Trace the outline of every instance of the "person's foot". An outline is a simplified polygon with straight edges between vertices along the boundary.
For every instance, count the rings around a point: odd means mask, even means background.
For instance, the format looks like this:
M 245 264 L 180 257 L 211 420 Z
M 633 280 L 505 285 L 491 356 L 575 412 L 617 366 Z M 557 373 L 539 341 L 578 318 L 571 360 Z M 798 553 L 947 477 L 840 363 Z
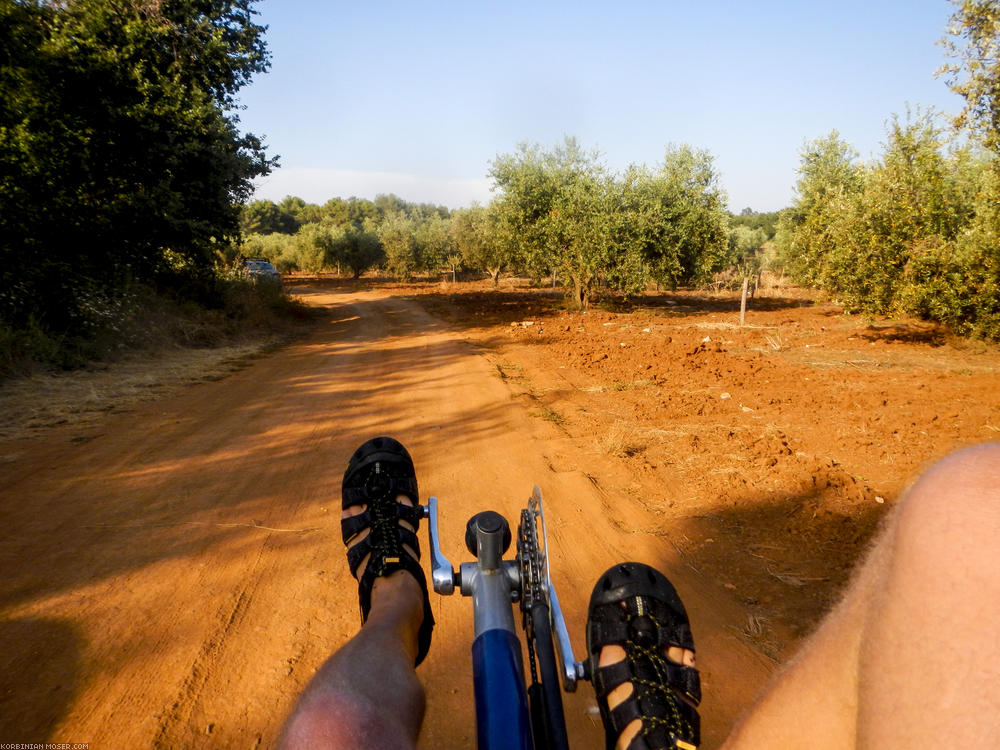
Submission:
M 670 662 L 679 666 L 695 667 L 695 655 L 693 651 L 670 645 L 666 650 L 665 656 Z M 598 667 L 610 666 L 625 660 L 627 655 L 625 649 L 618 645 L 608 645 L 601 649 L 598 661 Z M 629 680 L 614 689 L 607 696 L 608 709 L 612 712 L 617 707 L 631 697 L 634 691 L 633 685 Z M 637 718 L 624 728 L 618 738 L 615 745 L 616 750 L 626 750 L 633 739 L 642 729 L 642 720 Z
M 607 748 L 681 748 L 685 750 L 697 747 L 699 740 L 699 718 L 695 708 L 700 700 L 700 682 L 695 668 L 694 647 L 685 610 L 672 585 L 658 571 L 639 563 L 625 563 L 611 568 L 599 579 L 592 594 L 587 629 L 588 665 L 604 722 Z
M 351 572 L 359 580 L 359 598 L 363 624 L 367 619 L 376 599 L 381 600 L 388 591 L 406 596 L 413 593 L 414 585 L 420 597 L 423 613 L 419 626 L 417 664 L 423 660 L 429 647 L 434 620 L 431 612 L 425 574 L 419 563 L 419 544 L 416 534 L 422 514 L 412 460 L 404 447 L 393 438 L 379 437 L 368 441 L 358 448 L 351 458 L 343 480 L 341 526 Z

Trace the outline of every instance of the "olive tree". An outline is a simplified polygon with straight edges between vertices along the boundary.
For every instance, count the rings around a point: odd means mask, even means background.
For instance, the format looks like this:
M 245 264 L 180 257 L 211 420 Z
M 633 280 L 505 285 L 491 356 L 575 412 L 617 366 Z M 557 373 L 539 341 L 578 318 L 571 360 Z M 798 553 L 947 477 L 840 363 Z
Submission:
M 587 309 L 600 274 L 614 264 L 612 223 L 610 217 L 612 180 L 594 152 L 585 152 L 573 138 L 566 138 L 562 144 L 546 152 L 537 145 L 522 144 L 515 153 L 498 156 L 492 166 L 491 175 L 501 195 L 496 201 L 501 235 L 511 241 L 516 240 L 527 268 L 537 276 L 557 272 L 572 285 L 573 300 L 580 308 Z

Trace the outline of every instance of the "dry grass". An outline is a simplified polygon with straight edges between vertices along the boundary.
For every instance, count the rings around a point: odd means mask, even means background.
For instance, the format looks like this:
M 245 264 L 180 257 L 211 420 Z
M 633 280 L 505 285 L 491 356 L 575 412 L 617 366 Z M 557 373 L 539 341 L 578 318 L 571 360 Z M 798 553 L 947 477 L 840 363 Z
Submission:
M 92 370 L 50 374 L 39 374 L 7 380 L 0 387 L 0 439 L 8 440 L 29 438 L 45 428 L 63 425 L 86 425 L 94 423 L 109 413 L 127 411 L 134 404 L 159 398 L 193 382 L 222 379 L 231 373 L 244 368 L 262 351 L 276 343 L 268 340 L 253 344 L 240 344 L 208 349 L 172 349 L 134 354 L 121 361 L 97 366 Z
M 565 417 L 556 411 L 544 405 L 540 405 L 539 409 L 535 412 L 537 416 L 556 425 L 561 426 L 565 424 Z
M 650 429 L 644 429 L 633 423 L 620 420 L 614 422 L 609 430 L 598 438 L 598 449 L 609 455 L 620 458 L 630 457 L 643 452 L 649 447 L 652 436 Z

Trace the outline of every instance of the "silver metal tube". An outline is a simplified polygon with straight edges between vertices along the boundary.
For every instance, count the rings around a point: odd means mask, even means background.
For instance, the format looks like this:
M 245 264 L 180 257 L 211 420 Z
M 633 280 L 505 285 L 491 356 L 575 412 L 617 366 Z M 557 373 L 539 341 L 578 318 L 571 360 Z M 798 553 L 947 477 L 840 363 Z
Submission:
M 511 604 L 511 595 L 508 578 L 502 570 L 485 571 L 472 564 L 475 569 L 470 586 L 473 602 L 475 635 L 478 636 L 487 630 L 503 629 L 515 634 L 515 626 Z M 465 565 L 463 565 L 463 589 L 465 580 Z

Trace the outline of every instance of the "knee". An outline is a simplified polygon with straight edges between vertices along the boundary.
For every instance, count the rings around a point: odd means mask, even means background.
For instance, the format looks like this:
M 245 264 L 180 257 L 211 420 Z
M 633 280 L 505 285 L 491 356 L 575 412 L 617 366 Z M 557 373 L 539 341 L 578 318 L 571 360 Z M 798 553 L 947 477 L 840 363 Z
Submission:
M 926 471 L 901 500 L 895 521 L 897 552 L 930 556 L 934 563 L 947 566 L 951 562 L 972 561 L 994 567 L 1000 562 L 1000 546 L 996 543 L 1000 530 L 1000 441 L 963 449 L 941 460 Z

